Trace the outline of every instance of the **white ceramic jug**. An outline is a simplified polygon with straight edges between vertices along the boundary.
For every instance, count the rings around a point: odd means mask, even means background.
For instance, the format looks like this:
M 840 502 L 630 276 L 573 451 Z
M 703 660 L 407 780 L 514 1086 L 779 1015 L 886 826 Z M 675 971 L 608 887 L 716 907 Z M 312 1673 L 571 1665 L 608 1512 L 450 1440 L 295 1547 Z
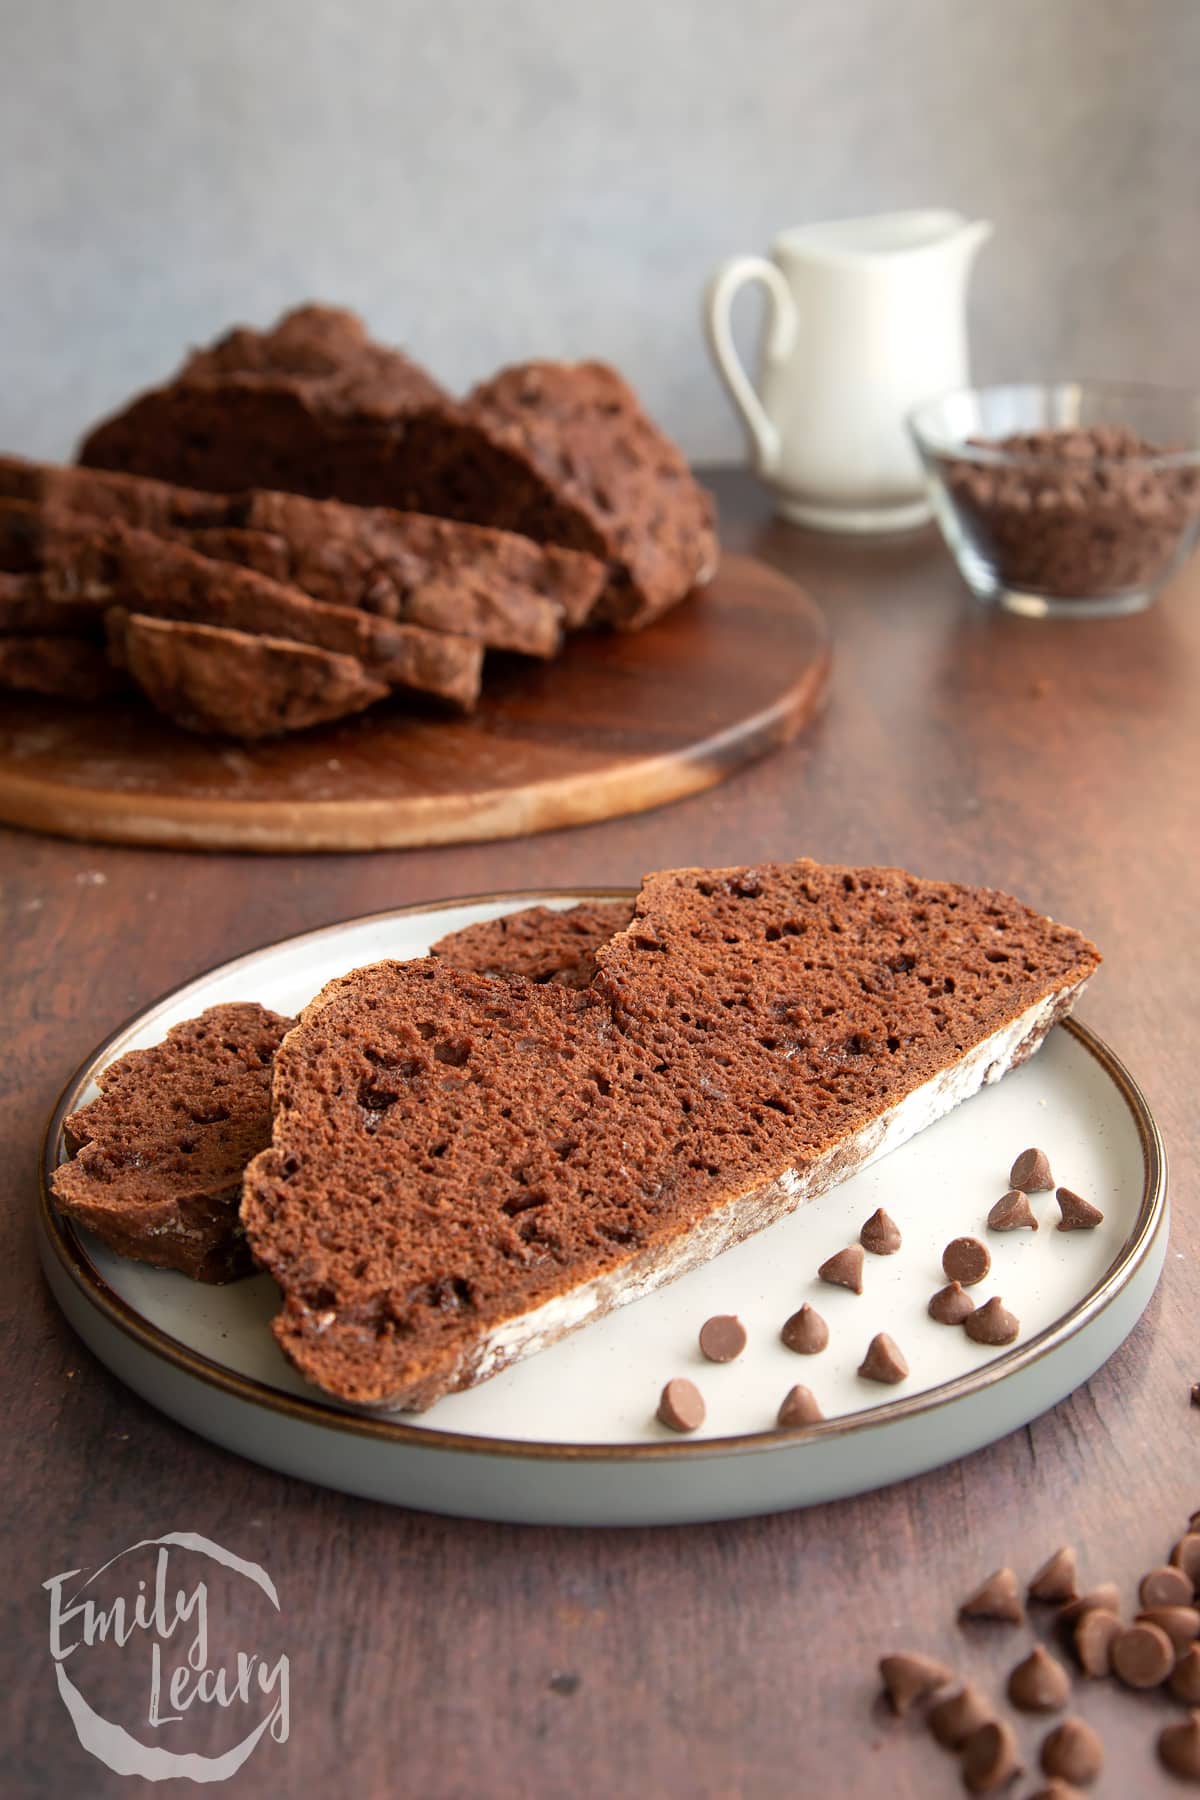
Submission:
M 901 529 L 925 522 L 931 514 L 923 474 L 904 426 L 909 409 L 945 390 L 967 385 L 966 290 L 975 254 L 992 228 L 948 210 L 919 210 L 788 229 L 774 241 L 771 261 L 757 255 L 732 258 L 717 270 L 707 290 L 706 319 L 712 353 L 750 434 L 755 467 L 775 493 L 779 511 L 790 520 L 821 528 L 859 532 Z M 744 372 L 733 343 L 729 319 L 735 292 L 749 279 L 765 285 L 770 309 L 762 348 L 758 391 Z

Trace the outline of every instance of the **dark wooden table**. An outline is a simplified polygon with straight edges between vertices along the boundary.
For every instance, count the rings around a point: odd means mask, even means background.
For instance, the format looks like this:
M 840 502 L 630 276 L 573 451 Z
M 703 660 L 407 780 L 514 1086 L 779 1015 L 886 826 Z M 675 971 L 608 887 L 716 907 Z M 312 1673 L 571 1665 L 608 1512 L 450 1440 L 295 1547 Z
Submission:
M 1200 863 L 1200 564 L 1140 619 L 1044 624 L 991 616 L 967 598 L 933 529 L 888 542 L 838 542 L 777 524 L 745 476 L 720 476 L 727 544 L 751 550 L 806 583 L 827 612 L 835 643 L 834 688 L 826 717 L 797 744 L 711 793 L 652 815 L 501 845 L 371 856 L 263 858 L 121 851 L 4 832 L 3 1214 L 4 1370 L 3 1790 L 24 1796 L 112 1795 L 145 1785 L 111 1774 L 81 1750 L 54 1685 L 43 1580 L 167 1531 L 195 1530 L 268 1568 L 277 1585 L 294 1699 L 290 1741 L 262 1744 L 223 1792 L 419 1796 L 930 1796 L 960 1792 L 954 1765 L 918 1726 L 894 1723 L 875 1704 L 875 1658 L 886 1649 L 917 1644 L 998 1687 L 1029 1634 L 955 1626 L 955 1603 L 980 1576 L 1009 1561 L 1024 1575 L 1063 1540 L 1076 1543 L 1089 1579 L 1117 1578 L 1132 1605 L 1135 1576 L 1162 1556 L 1200 1499 L 1200 1414 L 1187 1404 L 1200 1370 L 1200 1223 L 1195 1214 L 1200 995 L 1196 894 Z M 845 862 L 897 862 L 923 873 L 1000 885 L 1094 935 L 1108 958 L 1081 1010 L 1141 1079 L 1168 1141 L 1175 1206 L 1172 1246 L 1160 1291 L 1133 1337 L 1089 1385 L 1031 1427 L 962 1463 L 848 1503 L 714 1527 L 619 1532 L 518 1529 L 404 1513 L 292 1482 L 210 1447 L 144 1406 L 89 1357 L 52 1305 L 35 1262 L 32 1219 L 39 1134 L 61 1085 L 89 1049 L 132 1010 L 206 966 L 281 935 L 388 905 L 511 887 L 633 882 L 649 867 L 801 855 Z M 1175 1791 L 1151 1755 L 1167 1703 L 1103 1685 L 1077 1693 L 1077 1706 L 1105 1735 L 1107 1795 Z M 1020 1726 L 1027 1752 L 1042 1730 Z

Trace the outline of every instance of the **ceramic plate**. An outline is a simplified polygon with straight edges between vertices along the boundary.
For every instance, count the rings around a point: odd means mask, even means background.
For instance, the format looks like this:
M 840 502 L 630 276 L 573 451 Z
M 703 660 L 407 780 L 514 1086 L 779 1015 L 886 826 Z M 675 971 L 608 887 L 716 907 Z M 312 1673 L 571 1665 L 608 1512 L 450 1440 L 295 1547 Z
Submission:
M 332 1404 L 291 1372 L 266 1329 L 277 1295 L 266 1275 L 217 1289 L 116 1257 L 58 1217 L 42 1181 L 40 1231 L 45 1273 L 68 1319 L 101 1360 L 148 1401 L 209 1439 L 278 1470 L 380 1500 L 450 1513 L 534 1523 L 659 1523 L 739 1516 L 823 1501 L 896 1481 L 970 1452 L 1031 1420 L 1088 1378 L 1123 1341 L 1151 1297 L 1166 1252 L 1166 1166 L 1159 1131 L 1135 1082 L 1103 1042 L 1074 1021 L 1054 1029 L 1038 1055 L 882 1161 L 702 1268 L 470 1391 L 448 1397 L 422 1415 L 364 1418 Z M 47 1129 L 45 1173 L 61 1156 L 61 1119 L 95 1092 L 94 1073 L 127 1050 L 156 1043 L 170 1026 L 216 1003 L 248 998 L 292 1015 L 331 977 L 380 958 L 417 956 L 445 932 L 536 902 L 565 906 L 603 894 L 519 894 L 394 911 L 303 934 L 214 969 L 147 1009 L 102 1046 L 69 1085 Z M 973 1292 L 979 1303 L 996 1293 L 1021 1320 L 1021 1337 L 1008 1349 L 989 1349 L 928 1318 L 927 1299 L 944 1281 L 940 1252 L 953 1235 L 985 1237 L 993 1269 Z M 1048 1151 L 1056 1178 L 1102 1207 L 1104 1223 L 1092 1232 L 1059 1233 L 1053 1194 L 1034 1197 L 1040 1230 L 994 1234 L 984 1228 L 1016 1152 L 1032 1144 Z M 900 1225 L 904 1244 L 893 1257 L 867 1256 L 862 1297 L 818 1282 L 814 1271 L 882 1205 Z M 694 1379 L 707 1399 L 707 1423 L 693 1437 L 677 1438 L 654 1421 L 658 1392 L 676 1374 Z M 873 1333 L 886 1330 L 902 1348 L 912 1371 L 903 1385 L 883 1389 L 855 1373 Z M 713 1313 L 737 1313 L 750 1334 L 744 1354 L 726 1366 L 703 1361 L 697 1329 Z M 779 1326 L 806 1300 L 830 1325 L 830 1346 L 817 1357 L 798 1357 L 779 1342 Z M 779 1402 L 794 1382 L 812 1388 L 827 1421 L 797 1434 L 773 1429 Z

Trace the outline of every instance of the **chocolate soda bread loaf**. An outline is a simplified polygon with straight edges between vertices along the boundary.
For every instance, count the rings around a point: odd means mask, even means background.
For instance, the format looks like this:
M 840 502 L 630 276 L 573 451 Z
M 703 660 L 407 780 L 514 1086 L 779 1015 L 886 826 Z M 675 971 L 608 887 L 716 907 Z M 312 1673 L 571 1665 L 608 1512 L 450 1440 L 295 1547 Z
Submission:
M 107 659 L 103 646 L 87 639 L 69 636 L 23 634 L 0 637 L 0 690 L 24 691 L 54 697 L 89 701 L 107 697 L 128 688 L 128 680 Z M 4 613 L 4 601 L 0 597 L 0 620 Z
M 596 951 L 616 933 L 629 924 L 632 910 L 630 901 L 583 903 L 563 911 L 536 906 L 453 932 L 434 943 L 429 953 L 448 967 L 485 974 L 517 975 L 535 984 L 551 982 L 574 988 L 587 988 L 596 974 Z
M 369 1407 L 422 1409 L 447 1391 L 473 1384 L 590 1319 L 684 1272 L 879 1157 L 1030 1054 L 1070 1006 L 1099 961 L 1086 939 L 994 891 L 919 880 L 899 870 L 826 868 L 803 862 L 755 869 L 671 872 L 647 879 L 630 925 L 597 951 L 597 980 L 585 991 L 463 974 L 432 959 L 375 965 L 328 984 L 281 1047 L 275 1071 L 273 1144 L 248 1167 L 241 1211 L 253 1254 L 284 1291 L 274 1333 L 304 1377 L 343 1400 Z
M 161 1045 L 128 1053 L 102 1072 L 100 1097 L 67 1118 L 64 1130 L 71 1159 L 56 1170 L 51 1187 L 58 1207 L 121 1255 L 178 1271 L 204 1282 L 221 1282 L 249 1272 L 251 1263 L 237 1217 L 242 1171 L 250 1158 L 270 1141 L 270 1088 L 275 1051 L 293 1021 L 252 1003 L 220 1005 L 170 1030 Z

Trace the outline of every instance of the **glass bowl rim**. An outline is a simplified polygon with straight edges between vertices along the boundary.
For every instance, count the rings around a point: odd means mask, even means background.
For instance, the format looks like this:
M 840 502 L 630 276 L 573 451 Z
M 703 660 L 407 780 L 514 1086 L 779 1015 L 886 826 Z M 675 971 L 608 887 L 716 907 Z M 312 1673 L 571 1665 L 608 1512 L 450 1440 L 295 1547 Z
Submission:
M 973 444 L 946 431 L 934 432 L 924 417 L 954 400 L 1007 394 L 1032 396 L 1109 395 L 1119 407 L 1120 401 L 1156 401 L 1179 404 L 1194 411 L 1196 442 L 1184 449 L 1125 455 L 1102 455 L 1093 459 L 1092 466 L 1164 470 L 1200 466 L 1200 389 L 1174 385 L 1077 378 L 1065 378 L 1052 381 L 1003 382 L 978 385 L 966 384 L 931 395 L 906 413 L 907 428 L 921 454 L 941 460 L 950 459 L 992 468 L 1032 468 L 1045 465 L 1062 473 L 1063 459 L 1037 451 L 1004 449 L 993 445 Z

